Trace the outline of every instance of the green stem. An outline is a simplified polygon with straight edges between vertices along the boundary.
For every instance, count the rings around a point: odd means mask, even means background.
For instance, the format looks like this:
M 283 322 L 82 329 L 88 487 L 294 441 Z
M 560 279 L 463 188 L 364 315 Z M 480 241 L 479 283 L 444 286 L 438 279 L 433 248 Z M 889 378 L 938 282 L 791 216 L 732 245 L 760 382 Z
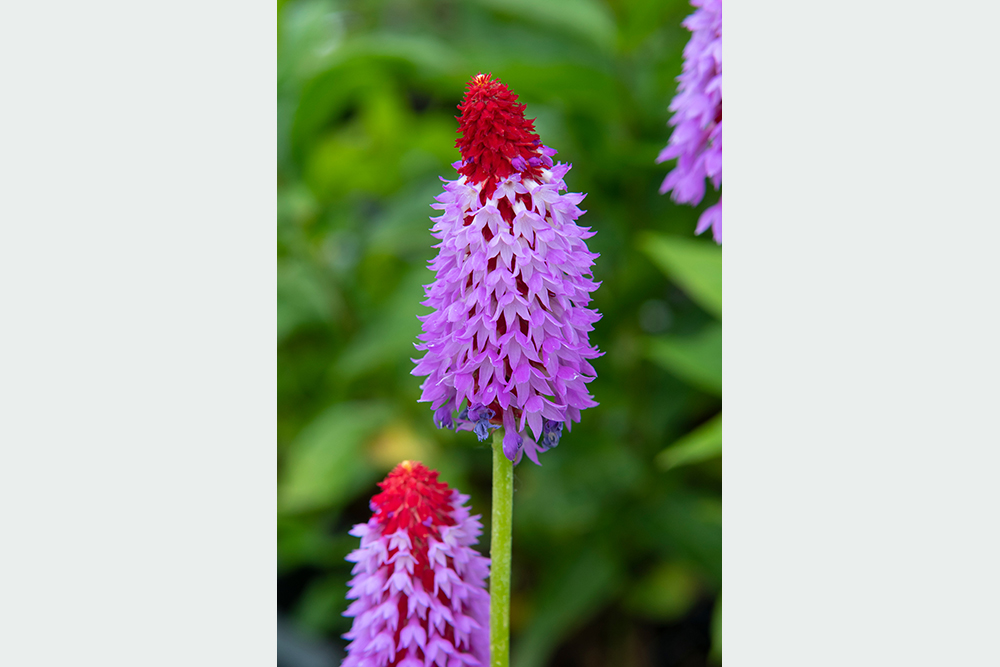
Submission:
M 513 465 L 503 453 L 503 429 L 496 429 L 493 438 L 493 473 L 492 506 L 490 600 L 490 621 L 491 667 L 509 667 L 509 626 L 512 528 L 512 492 Z

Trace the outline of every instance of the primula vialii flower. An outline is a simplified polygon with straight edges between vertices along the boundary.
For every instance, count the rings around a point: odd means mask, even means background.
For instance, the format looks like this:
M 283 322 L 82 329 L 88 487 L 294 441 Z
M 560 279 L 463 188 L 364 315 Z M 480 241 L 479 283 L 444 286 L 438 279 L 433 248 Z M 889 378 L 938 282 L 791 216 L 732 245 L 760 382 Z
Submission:
M 600 315 L 587 307 L 597 286 L 590 273 L 596 254 L 589 251 L 584 240 L 594 233 L 576 224 L 584 194 L 563 192 L 569 164 L 553 163 L 554 150 L 541 144 L 532 121 L 524 119 L 524 107 L 503 83 L 481 73 L 471 80 L 461 107 L 458 147 L 463 159 L 453 164 L 461 177 L 446 182 L 434 208 L 443 210 L 432 229 L 440 251 L 429 267 L 436 272 L 435 281 L 426 287 L 425 305 L 435 309 L 422 319 L 423 329 L 417 349 L 427 351 L 412 373 L 425 378 L 420 401 L 431 402 L 438 426 L 473 431 L 484 441 L 492 428 L 504 427 L 503 453 L 512 461 L 519 461 L 523 452 L 537 464 L 537 454 L 558 444 L 563 426 L 579 421 L 581 409 L 596 405 L 585 386 L 597 375 L 588 360 L 601 354 L 589 344 L 588 333 Z
M 678 91 L 669 108 L 674 114 L 669 122 L 674 128 L 667 146 L 658 156 L 657 163 L 677 157 L 677 165 L 666 177 L 660 189 L 661 193 L 673 190 L 671 196 L 677 202 L 698 205 L 705 195 L 705 179 L 710 179 L 715 189 L 720 190 L 722 182 L 722 0 L 690 0 L 696 11 L 682 22 L 693 33 L 685 48 L 682 74 L 678 78 Z M 717 242 L 722 243 L 722 203 L 721 196 L 719 202 L 705 210 L 700 217 L 695 232 L 700 234 L 710 227 Z
M 403 461 L 379 485 L 383 491 L 371 499 L 372 518 L 365 524 L 355 525 L 350 534 L 361 538 L 361 546 L 346 558 L 355 563 L 347 599 L 356 599 L 343 615 L 355 618 L 351 630 L 343 636 L 351 641 L 343 667 L 424 667 L 432 665 L 443 667 L 487 666 L 489 659 L 489 596 L 484 587 L 489 561 L 471 548 L 481 531 L 479 516 L 471 516 L 465 504 L 468 498 L 437 480 L 438 474 L 418 462 Z

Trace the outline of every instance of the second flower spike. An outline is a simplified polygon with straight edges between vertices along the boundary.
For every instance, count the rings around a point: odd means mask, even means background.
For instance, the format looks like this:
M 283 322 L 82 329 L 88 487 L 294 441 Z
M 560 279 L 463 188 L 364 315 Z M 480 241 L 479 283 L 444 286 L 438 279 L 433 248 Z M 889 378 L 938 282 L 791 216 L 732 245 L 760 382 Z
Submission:
M 468 498 L 438 480 L 438 474 L 418 462 L 403 461 L 379 485 L 383 491 L 371 499 L 372 518 L 365 524 L 356 524 L 350 534 L 361 538 L 360 547 L 346 558 L 355 564 L 347 598 L 354 600 L 344 615 L 354 618 L 351 630 L 343 636 L 351 641 L 343 667 L 389 666 L 396 667 L 466 667 L 487 665 L 489 653 L 489 598 L 483 582 L 488 575 L 488 560 L 472 549 L 482 529 L 478 515 L 472 517 L 466 504 Z
M 585 240 L 595 233 L 576 224 L 584 194 L 569 193 L 563 180 L 571 166 L 551 160 L 556 151 L 542 144 L 517 97 L 499 81 L 481 73 L 471 80 L 461 107 L 458 147 L 463 159 L 453 164 L 461 177 L 446 184 L 434 207 L 442 211 L 431 231 L 440 240 L 437 257 L 429 263 L 436 280 L 426 287 L 426 304 L 434 311 L 421 319 L 424 326 L 417 349 L 427 351 L 412 373 L 424 377 L 421 401 L 430 402 L 438 426 L 473 431 L 484 441 L 492 428 L 504 427 L 504 455 L 516 463 L 523 453 L 538 464 L 538 453 L 558 444 L 563 427 L 580 420 L 580 410 L 597 405 L 585 385 L 597 376 L 589 360 L 602 354 L 587 339 L 600 314 L 587 307 L 597 286 L 590 272 L 597 254 L 589 252 Z

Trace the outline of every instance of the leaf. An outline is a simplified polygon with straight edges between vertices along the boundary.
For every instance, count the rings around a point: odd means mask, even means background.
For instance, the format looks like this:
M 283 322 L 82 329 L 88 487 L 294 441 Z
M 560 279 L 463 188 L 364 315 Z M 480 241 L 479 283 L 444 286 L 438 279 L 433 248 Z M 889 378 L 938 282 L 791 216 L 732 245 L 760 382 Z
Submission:
M 343 617 L 342 613 L 347 606 L 346 597 L 348 590 L 347 583 L 342 573 L 338 573 L 323 577 L 314 582 L 306 589 L 295 612 L 295 617 L 300 627 L 313 636 L 321 636 L 325 634 L 339 634 L 349 629 L 352 623 Z
M 537 609 L 515 649 L 511 663 L 520 667 L 540 667 L 546 664 L 552 652 L 566 636 L 579 627 L 611 597 L 619 585 L 621 575 L 617 564 L 609 554 L 596 549 L 580 551 L 576 558 L 558 569 L 556 574 L 543 583 L 537 595 Z
M 687 382 L 707 392 L 718 396 L 722 396 L 722 328 L 720 323 L 713 323 L 694 336 L 663 336 L 650 339 L 647 355 L 650 359 Z
M 558 3 L 542 2 L 535 0 L 477 0 L 479 4 L 504 13 L 585 38 L 605 52 L 610 51 L 614 46 L 617 30 L 613 17 L 607 7 L 594 0 L 562 0 Z
M 711 640 L 712 644 L 709 656 L 709 661 L 713 664 L 721 665 L 722 659 L 722 594 L 720 592 L 715 605 L 711 622 Z
M 388 420 L 390 409 L 379 403 L 346 403 L 332 406 L 306 426 L 290 447 L 279 484 L 278 503 L 280 513 L 294 513 L 339 505 L 373 482 L 377 473 L 363 455 L 362 446 L 378 427 Z
M 278 4 L 278 85 L 295 79 L 306 77 L 324 66 L 336 51 L 344 35 L 343 12 L 336 11 L 335 5 L 327 0 L 307 0 L 303 2 L 296 2 L 284 7 L 285 3 Z
M 646 576 L 635 582 L 624 600 L 625 607 L 631 612 L 649 619 L 663 623 L 673 621 L 684 615 L 697 599 L 702 587 L 698 574 L 682 564 L 674 562 L 663 562 Z
M 303 262 L 295 260 L 286 260 L 278 262 L 277 273 L 277 340 L 279 344 L 298 328 L 309 324 L 330 322 L 339 312 L 339 303 L 313 267 Z
M 659 453 L 656 458 L 657 465 L 663 469 L 668 470 L 675 467 L 697 463 L 722 455 L 722 413 L 700 426 L 677 441 Z
M 683 560 L 699 566 L 707 584 L 714 588 L 722 585 L 722 503 L 718 496 L 696 495 L 677 490 L 665 495 L 657 502 L 644 509 L 634 518 L 636 529 L 644 531 L 643 537 L 648 538 L 667 558 Z
M 691 299 L 708 312 L 721 319 L 722 315 L 722 252 L 720 247 L 709 243 L 648 232 L 640 236 L 639 246 L 669 278 L 677 283 Z
M 418 305 L 423 297 L 423 282 L 428 281 L 428 271 L 423 267 L 416 267 L 402 279 L 388 306 L 379 313 L 378 317 L 355 336 L 343 351 L 334 367 L 338 380 L 344 382 L 352 380 L 387 366 L 401 364 L 410 366 L 409 358 L 424 356 L 413 347 L 421 330 L 416 312 L 426 310 Z
M 617 114 L 622 102 L 618 94 L 619 89 L 616 80 L 606 72 L 597 67 L 575 62 L 556 63 L 515 63 L 504 69 L 507 80 L 515 82 L 519 93 L 558 108 L 584 108 L 599 118 Z M 562 160 L 567 159 L 561 155 L 555 159 Z M 538 105 L 533 105 L 533 111 Z
M 342 54 L 344 60 L 355 58 L 390 58 L 420 69 L 426 76 L 437 76 L 456 75 L 460 77 L 467 77 L 468 65 L 465 55 L 450 44 L 427 34 L 406 34 L 395 32 L 376 32 L 369 35 L 360 35 L 345 43 Z

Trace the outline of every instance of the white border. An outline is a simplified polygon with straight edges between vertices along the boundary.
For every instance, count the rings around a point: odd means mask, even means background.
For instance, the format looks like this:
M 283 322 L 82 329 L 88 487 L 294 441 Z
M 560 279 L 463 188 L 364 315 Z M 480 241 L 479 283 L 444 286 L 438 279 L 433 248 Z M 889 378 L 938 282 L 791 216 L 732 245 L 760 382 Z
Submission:
M 994 198 L 1000 140 L 991 112 L 997 100 L 997 4 L 980 2 L 954 7 L 879 1 L 860 3 L 754 2 L 725 5 L 725 307 L 724 654 L 728 665 L 792 666 L 999 664 L 1000 565 L 1000 438 L 997 427 L 1000 324 L 998 318 L 1000 220 Z
M 4 71 L 0 161 L 0 281 L 3 297 L 0 355 L 0 530 L 2 534 L 0 665 L 271 665 L 274 659 L 275 485 L 275 126 L 276 29 L 273 3 L 201 2 L 16 3 L 6 7 L 0 26 L 0 58 Z

